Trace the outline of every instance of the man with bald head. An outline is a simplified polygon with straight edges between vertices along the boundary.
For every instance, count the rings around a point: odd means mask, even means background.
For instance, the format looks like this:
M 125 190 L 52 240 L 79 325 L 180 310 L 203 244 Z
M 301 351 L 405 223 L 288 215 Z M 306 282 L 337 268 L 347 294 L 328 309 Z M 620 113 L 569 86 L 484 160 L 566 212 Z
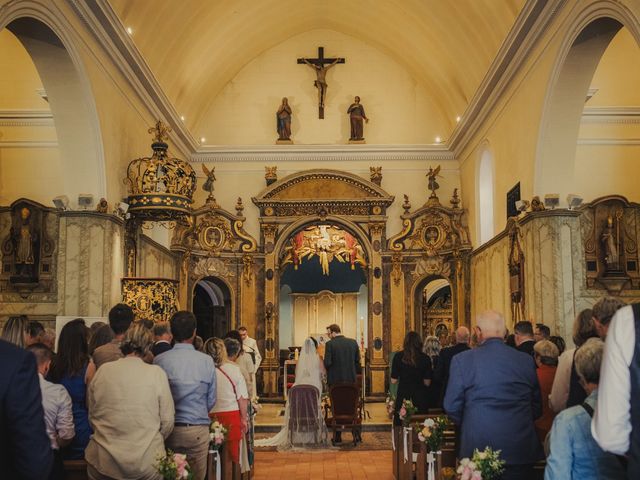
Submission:
M 454 357 L 451 363 L 449 381 L 444 401 L 444 408 L 448 415 L 461 429 L 460 457 L 471 457 L 475 449 L 483 449 L 488 446 L 495 450 L 501 450 L 501 458 L 507 463 L 501 480 L 528 480 L 533 478 L 533 465 L 544 456 L 534 428 L 534 422 L 542 413 L 542 401 L 533 358 L 504 344 L 503 339 L 506 330 L 504 317 L 499 312 L 487 311 L 478 316 L 475 330 L 479 344 L 477 348 L 460 353 Z
M 440 400 L 441 404 L 446 391 L 449 376 L 451 362 L 454 356 L 464 351 L 469 350 L 469 344 L 470 333 L 468 328 L 464 326 L 460 326 L 455 333 L 455 345 L 445 348 L 441 350 L 437 366 L 434 372 L 433 381 L 443 386 L 442 387 L 442 397 Z

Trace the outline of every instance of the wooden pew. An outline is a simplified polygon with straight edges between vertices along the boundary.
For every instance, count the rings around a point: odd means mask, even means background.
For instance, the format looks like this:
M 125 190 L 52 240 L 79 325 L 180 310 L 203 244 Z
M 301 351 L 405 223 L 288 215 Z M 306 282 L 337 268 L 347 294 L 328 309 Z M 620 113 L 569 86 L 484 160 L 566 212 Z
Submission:
M 220 451 L 221 456 L 222 460 L 221 467 L 221 476 L 223 480 L 241 480 L 240 463 L 233 463 L 231 456 L 230 449 L 223 445 Z
M 87 464 L 85 460 L 65 460 L 64 463 L 64 468 L 65 476 L 66 480 L 88 480 L 87 469 Z

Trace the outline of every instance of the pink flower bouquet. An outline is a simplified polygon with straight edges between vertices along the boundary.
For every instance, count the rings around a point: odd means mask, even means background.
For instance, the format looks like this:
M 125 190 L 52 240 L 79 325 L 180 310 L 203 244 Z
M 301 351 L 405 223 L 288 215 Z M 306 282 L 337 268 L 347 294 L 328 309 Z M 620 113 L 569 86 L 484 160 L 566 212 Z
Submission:
M 166 455 L 159 458 L 159 462 L 156 468 L 158 472 L 164 480 L 193 480 L 193 474 L 184 454 L 175 453 L 170 450 L 167 450 Z

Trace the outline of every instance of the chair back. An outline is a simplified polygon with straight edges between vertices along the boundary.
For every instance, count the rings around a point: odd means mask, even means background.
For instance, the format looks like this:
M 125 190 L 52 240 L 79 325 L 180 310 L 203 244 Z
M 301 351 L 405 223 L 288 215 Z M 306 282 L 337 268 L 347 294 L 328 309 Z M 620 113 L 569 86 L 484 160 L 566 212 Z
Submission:
M 310 426 L 318 424 L 319 412 L 319 401 L 320 393 L 317 387 L 310 385 L 300 384 L 302 385 L 295 385 L 288 391 L 288 399 L 290 411 L 290 421 L 295 418 L 298 423 L 303 423 Z
M 334 420 L 340 423 L 358 423 L 359 415 L 358 407 L 360 402 L 359 389 L 358 385 L 349 383 L 343 384 L 335 384 L 330 386 L 329 391 L 331 402 L 332 413 Z

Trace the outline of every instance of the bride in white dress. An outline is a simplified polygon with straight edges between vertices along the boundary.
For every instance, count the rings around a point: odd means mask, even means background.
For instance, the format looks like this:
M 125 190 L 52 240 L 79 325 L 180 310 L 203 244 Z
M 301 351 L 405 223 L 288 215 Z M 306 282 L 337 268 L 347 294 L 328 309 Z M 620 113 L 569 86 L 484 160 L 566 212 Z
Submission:
M 305 341 L 298 359 L 296 370 L 294 387 L 300 385 L 310 385 L 316 387 L 318 393 L 317 397 L 312 397 L 313 404 L 308 403 L 312 400 L 306 396 L 297 397 L 294 411 L 305 418 L 297 418 L 291 416 L 290 396 L 287 400 L 285 407 L 284 422 L 283 426 L 279 433 L 272 437 L 255 441 L 255 447 L 278 447 L 279 451 L 295 448 L 315 448 L 327 446 L 328 439 L 327 430 L 320 405 L 323 386 L 323 377 L 326 373 L 323 363 L 317 352 L 315 342 L 308 337 Z M 310 412 L 312 412 L 315 421 L 309 421 Z

